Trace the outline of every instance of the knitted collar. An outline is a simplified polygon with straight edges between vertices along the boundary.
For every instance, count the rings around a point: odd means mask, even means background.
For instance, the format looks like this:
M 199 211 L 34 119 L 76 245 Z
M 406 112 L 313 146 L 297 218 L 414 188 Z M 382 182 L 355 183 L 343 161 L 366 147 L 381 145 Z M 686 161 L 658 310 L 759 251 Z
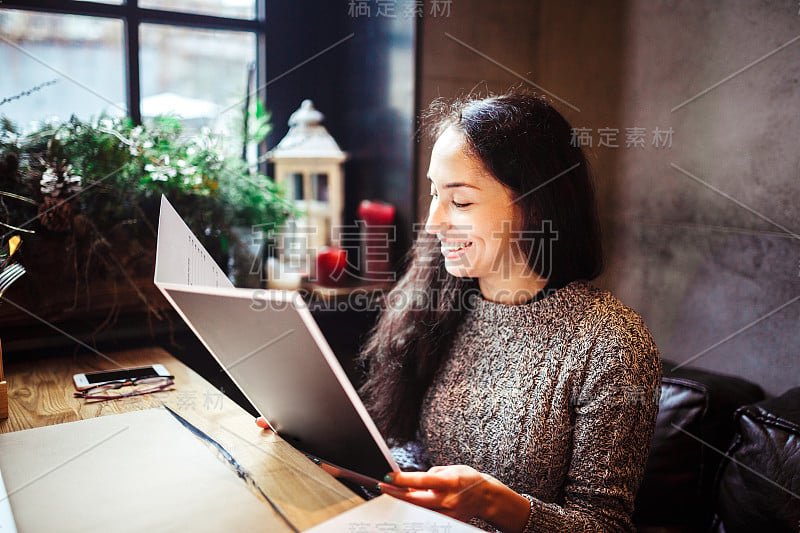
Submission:
M 553 290 L 546 287 L 540 291 L 529 301 L 522 304 L 507 304 L 489 301 L 479 294 L 473 299 L 473 308 L 471 314 L 475 319 L 492 323 L 516 323 L 522 325 L 534 322 L 537 315 L 542 316 L 543 312 L 554 310 L 573 300 L 576 293 L 585 292 L 589 286 L 587 282 L 582 280 L 576 280 L 557 290 Z

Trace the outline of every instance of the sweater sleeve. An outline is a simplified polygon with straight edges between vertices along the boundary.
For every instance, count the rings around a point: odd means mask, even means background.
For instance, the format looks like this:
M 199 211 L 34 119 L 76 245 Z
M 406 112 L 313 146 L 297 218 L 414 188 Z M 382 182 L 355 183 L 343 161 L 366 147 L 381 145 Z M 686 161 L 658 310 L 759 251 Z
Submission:
M 576 371 L 577 378 L 573 383 L 572 453 L 563 491 L 563 502 L 547 503 L 526 494 L 532 509 L 524 532 L 627 532 L 635 530 L 632 523 L 633 503 L 644 469 L 656 420 L 661 384 L 661 366 L 658 350 L 640 319 L 636 315 L 632 321 L 603 330 L 591 343 L 584 360 L 585 368 Z
M 391 438 L 388 443 L 390 447 L 390 452 L 402 471 L 426 471 L 431 467 L 427 452 L 422 443 L 418 440 L 408 441 L 402 443 Z

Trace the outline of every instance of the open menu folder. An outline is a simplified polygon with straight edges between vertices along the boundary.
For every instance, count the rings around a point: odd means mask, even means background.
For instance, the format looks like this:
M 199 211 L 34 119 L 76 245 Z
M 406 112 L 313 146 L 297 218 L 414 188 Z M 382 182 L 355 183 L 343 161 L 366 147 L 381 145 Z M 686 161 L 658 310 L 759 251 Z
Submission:
M 343 475 L 362 483 L 373 483 L 390 471 L 400 471 L 389 449 L 298 292 L 272 290 L 235 288 L 166 199 L 162 195 L 156 257 L 155 284 L 260 414 L 280 436 L 301 451 L 362 477 Z
M 166 409 L 157 408 L 37 428 L 0 435 L 0 464 L 11 507 L 20 532 L 129 532 L 133 533 L 166 532 L 272 531 L 290 533 L 291 529 L 254 495 L 229 466 L 219 459 L 198 439 L 183 427 Z

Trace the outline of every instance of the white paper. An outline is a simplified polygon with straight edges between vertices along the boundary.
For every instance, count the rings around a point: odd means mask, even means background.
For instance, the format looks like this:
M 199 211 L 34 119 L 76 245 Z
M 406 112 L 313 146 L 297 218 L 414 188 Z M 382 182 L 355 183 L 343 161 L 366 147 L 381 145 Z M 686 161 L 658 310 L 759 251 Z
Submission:
M 420 507 L 387 495 L 382 495 L 341 514 L 306 531 L 303 533 L 338 533 L 352 531 L 381 531 L 404 532 L 409 531 L 430 532 L 466 533 L 481 532 L 477 528 L 439 513 Z
M 191 286 L 222 287 L 233 287 L 232 283 L 184 222 L 166 198 L 162 194 L 159 221 L 156 256 L 155 277 L 155 283 L 172 283 Z
M 0 531 L 3 533 L 16 533 L 17 531 L 13 515 L 11 509 L 6 488 L 3 482 L 2 474 L 0 472 Z

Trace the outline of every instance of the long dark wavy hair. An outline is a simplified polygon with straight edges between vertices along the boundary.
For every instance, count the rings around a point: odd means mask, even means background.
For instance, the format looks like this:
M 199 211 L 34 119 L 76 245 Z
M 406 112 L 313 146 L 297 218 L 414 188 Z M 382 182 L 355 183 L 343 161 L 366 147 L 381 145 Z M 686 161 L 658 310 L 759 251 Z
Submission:
M 434 139 L 451 126 L 464 135 L 468 152 L 483 164 L 489 172 L 512 192 L 522 213 L 522 229 L 529 235 L 541 234 L 542 223 L 548 220 L 557 236 L 550 244 L 548 254 L 528 253 L 528 262 L 536 273 L 547 272 L 548 289 L 558 289 L 577 279 L 591 280 L 599 275 L 603 267 L 600 228 L 590 168 L 582 151 L 573 141 L 571 128 L 567 121 L 540 96 L 522 91 L 483 98 L 464 98 L 453 101 L 435 100 L 424 117 L 427 131 Z M 423 398 L 452 343 L 456 330 L 472 300 L 479 292 L 476 279 L 455 277 L 447 273 L 437 237 L 421 231 L 408 255 L 405 273 L 386 298 L 384 308 L 360 354 L 367 378 L 360 391 L 367 407 L 384 436 L 402 441 L 415 438 Z M 535 238 L 524 246 L 539 246 Z

